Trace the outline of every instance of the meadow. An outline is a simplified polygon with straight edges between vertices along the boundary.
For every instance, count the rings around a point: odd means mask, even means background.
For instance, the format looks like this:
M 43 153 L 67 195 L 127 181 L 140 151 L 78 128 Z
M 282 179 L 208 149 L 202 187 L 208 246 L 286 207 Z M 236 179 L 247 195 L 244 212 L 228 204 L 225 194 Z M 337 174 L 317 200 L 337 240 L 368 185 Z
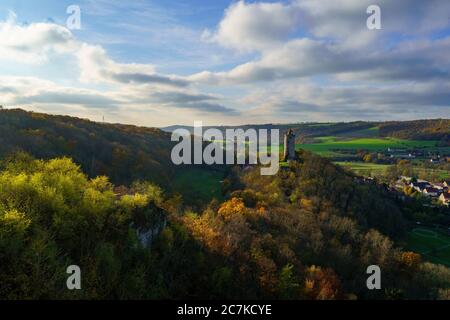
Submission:
M 392 138 L 370 137 L 358 138 L 332 136 L 314 137 L 314 143 L 306 143 L 296 144 L 296 150 L 304 149 L 324 157 L 330 158 L 334 158 L 334 163 L 352 171 L 360 175 L 380 177 L 385 175 L 386 171 L 392 164 L 386 164 L 366 163 L 361 161 L 357 155 L 358 150 L 363 150 L 373 152 L 385 152 L 388 148 L 397 149 L 420 149 L 424 151 L 450 153 L 450 147 L 438 147 L 437 141 L 419 140 L 408 140 Z M 439 180 L 450 179 L 450 171 L 422 167 L 423 159 L 417 159 L 413 161 L 414 169 L 419 175 L 433 175 Z M 377 134 L 377 128 L 370 128 L 364 130 L 356 131 L 359 133 L 363 131 L 366 136 L 370 132 Z M 281 155 L 284 149 L 283 143 L 279 146 Z M 281 166 L 287 166 L 287 163 L 281 162 Z
M 436 141 L 414 140 L 407 140 L 391 138 L 362 138 L 348 139 L 331 136 L 326 137 L 320 137 L 315 139 L 318 143 L 302 144 L 296 145 L 296 148 L 302 148 L 326 157 L 331 157 L 341 155 L 340 151 L 356 151 L 360 150 L 377 151 L 382 151 L 388 148 L 432 148 L 436 146 Z
M 182 190 L 184 199 L 195 199 L 208 202 L 214 198 L 221 200 L 223 199 L 222 192 L 221 180 L 223 180 L 223 172 L 211 170 L 207 170 L 200 168 L 188 168 L 181 170 L 177 173 L 172 182 L 173 190 Z
M 360 175 L 367 176 L 372 176 L 376 177 L 383 176 L 391 165 L 387 164 L 364 163 L 364 162 L 351 161 L 345 162 L 341 161 L 333 162 Z M 438 180 L 444 180 L 450 178 L 450 172 L 446 170 L 433 169 L 414 166 L 414 169 L 417 174 L 421 176 L 426 175 L 431 175 L 437 177 Z
M 438 264 L 443 264 L 450 267 L 450 235 L 443 230 L 422 227 L 413 229 L 409 232 L 406 249 L 419 253 L 423 256 L 424 259 Z
M 358 174 L 366 176 L 378 176 L 383 175 L 386 171 L 391 165 L 380 164 L 370 163 L 359 162 L 353 161 L 349 161 L 351 162 L 335 162 L 335 164 L 337 164 L 347 169 L 349 169 L 353 171 Z

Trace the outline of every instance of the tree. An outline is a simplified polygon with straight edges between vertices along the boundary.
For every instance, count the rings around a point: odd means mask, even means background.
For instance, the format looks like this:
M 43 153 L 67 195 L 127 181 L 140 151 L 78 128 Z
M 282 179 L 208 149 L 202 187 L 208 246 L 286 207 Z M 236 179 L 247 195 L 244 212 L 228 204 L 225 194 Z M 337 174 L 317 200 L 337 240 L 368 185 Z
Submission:
M 129 194 L 118 199 L 113 192 L 114 187 L 106 177 L 88 178 L 72 160 L 67 158 L 53 159 L 48 161 L 36 160 L 20 154 L 13 162 L 7 161 L 0 172 L 0 265 L 2 265 L 0 298 L 83 298 L 106 298 L 121 295 L 121 281 L 131 268 L 135 268 L 142 256 L 136 249 L 136 230 L 133 231 L 134 237 L 130 237 L 130 226 L 132 222 L 141 219 L 141 223 L 149 228 L 154 228 L 154 213 L 155 201 L 165 202 L 157 186 L 141 183 L 140 193 Z M 84 291 L 76 292 L 64 290 L 65 269 L 71 264 L 83 266 L 86 287 Z M 163 211 L 158 207 L 158 215 Z
M 232 198 L 231 200 L 224 202 L 218 211 L 219 215 L 221 215 L 225 220 L 230 219 L 234 216 L 238 215 L 242 215 L 245 214 L 246 208 L 244 203 L 242 199 L 240 198 Z
M 333 270 L 329 268 L 325 269 L 313 265 L 306 270 L 306 276 L 304 290 L 307 297 L 311 299 L 322 300 L 329 300 L 340 299 L 344 296 L 341 294 L 343 294 L 340 281 L 337 276 Z
M 295 299 L 299 294 L 299 288 L 300 286 L 295 277 L 293 270 L 294 266 L 291 264 L 287 264 L 280 272 L 278 288 L 279 292 L 280 298 L 285 299 Z
M 403 266 L 410 271 L 414 271 L 418 269 L 419 268 L 422 261 L 421 256 L 422 255 L 413 252 L 407 251 L 409 252 L 404 252 L 401 254 L 400 261 Z

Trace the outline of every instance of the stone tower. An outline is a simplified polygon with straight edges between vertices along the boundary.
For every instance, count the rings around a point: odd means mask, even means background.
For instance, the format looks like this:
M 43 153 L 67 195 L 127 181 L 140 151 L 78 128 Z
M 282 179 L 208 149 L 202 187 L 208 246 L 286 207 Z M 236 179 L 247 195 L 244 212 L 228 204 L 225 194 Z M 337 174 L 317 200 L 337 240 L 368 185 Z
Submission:
M 284 136 L 284 161 L 288 161 L 297 159 L 296 158 L 295 149 L 295 135 L 292 129 L 289 129 L 285 135 Z

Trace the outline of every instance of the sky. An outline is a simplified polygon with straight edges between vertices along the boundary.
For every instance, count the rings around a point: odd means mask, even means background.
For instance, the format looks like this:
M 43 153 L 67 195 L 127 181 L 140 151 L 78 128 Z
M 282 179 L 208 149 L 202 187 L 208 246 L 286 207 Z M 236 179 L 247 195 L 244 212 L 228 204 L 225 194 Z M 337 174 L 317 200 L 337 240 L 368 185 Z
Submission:
M 0 4 L 0 105 L 53 114 L 62 114 L 102 121 L 161 127 L 175 124 L 192 125 L 196 120 L 208 125 L 224 125 L 372 120 L 404 120 L 428 118 L 450 118 L 450 0 L 296 0 L 274 1 L 176 0 L 39 0 L 2 0 Z M 373 12 L 367 13 L 369 5 L 378 5 L 381 13 L 381 29 L 369 29 L 366 22 Z M 72 15 L 66 11 L 72 4 L 80 8 L 80 29 L 74 28 L 66 22 Z

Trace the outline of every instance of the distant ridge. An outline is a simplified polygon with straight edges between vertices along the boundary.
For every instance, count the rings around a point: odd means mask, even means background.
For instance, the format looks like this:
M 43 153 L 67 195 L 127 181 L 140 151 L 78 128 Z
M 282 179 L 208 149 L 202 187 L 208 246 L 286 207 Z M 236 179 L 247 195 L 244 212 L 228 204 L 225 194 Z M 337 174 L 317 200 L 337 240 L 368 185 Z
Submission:
M 398 121 L 372 122 L 363 121 L 328 123 L 308 123 L 274 124 L 240 125 L 235 127 L 229 126 L 220 126 L 214 127 L 223 130 L 230 128 L 240 128 L 245 129 L 249 128 L 260 129 L 269 129 L 276 128 L 280 130 L 281 136 L 291 127 L 300 141 L 310 138 L 325 136 L 359 137 L 363 138 L 368 137 L 392 137 L 404 139 L 419 140 L 441 140 L 444 144 L 448 144 L 450 140 L 450 119 L 426 119 L 424 120 Z M 181 128 L 193 133 L 193 126 L 173 125 L 161 128 L 164 132 L 172 132 L 177 129 Z M 206 129 L 211 127 L 203 127 Z

